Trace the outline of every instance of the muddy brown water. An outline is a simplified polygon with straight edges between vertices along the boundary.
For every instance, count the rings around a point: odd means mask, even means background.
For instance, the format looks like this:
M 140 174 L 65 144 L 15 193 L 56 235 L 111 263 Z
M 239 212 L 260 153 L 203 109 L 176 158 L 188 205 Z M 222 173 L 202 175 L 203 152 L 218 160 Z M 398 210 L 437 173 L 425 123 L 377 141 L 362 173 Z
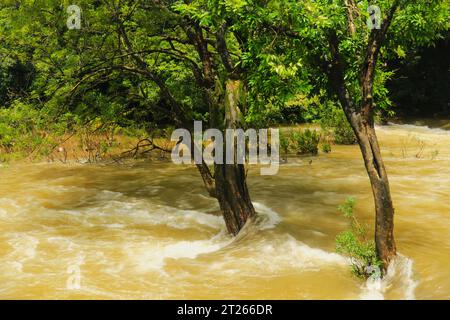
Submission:
M 235 239 L 228 237 L 215 200 L 207 197 L 195 168 L 162 162 L 134 162 L 123 165 L 79 164 L 21 164 L 0 166 L 0 298 L 61 299 L 95 298 L 100 299 L 220 299 L 224 298 L 243 299 L 413 299 L 450 299 L 450 131 L 410 125 L 391 125 L 377 128 L 390 180 L 396 210 L 395 227 L 397 245 L 400 255 L 383 281 L 362 281 L 351 274 L 348 259 L 335 253 L 335 236 L 347 228 L 347 221 L 335 208 L 351 195 L 357 199 L 356 215 L 372 229 L 374 212 L 370 187 L 357 146 L 334 146 L 331 153 L 312 158 L 289 158 L 276 176 L 260 176 L 258 168 L 250 168 L 249 185 L 259 217 Z

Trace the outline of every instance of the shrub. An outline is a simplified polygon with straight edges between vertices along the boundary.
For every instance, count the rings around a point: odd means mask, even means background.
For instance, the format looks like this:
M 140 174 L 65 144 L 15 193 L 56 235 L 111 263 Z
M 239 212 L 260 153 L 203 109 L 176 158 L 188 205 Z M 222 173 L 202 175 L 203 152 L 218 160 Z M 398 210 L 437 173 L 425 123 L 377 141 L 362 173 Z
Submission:
M 324 109 L 321 119 L 319 121 L 323 131 L 329 135 L 331 135 L 334 140 L 335 144 L 351 145 L 357 143 L 356 137 L 341 108 L 331 105 Z
M 42 127 L 42 120 L 38 112 L 29 106 L 29 105 L 18 102 L 10 108 L 6 109 L 0 109 L 0 148 L 4 150 L 7 153 L 12 153 L 16 151 L 24 152 L 28 153 L 33 151 L 38 146 L 43 143 L 44 137 L 40 131 Z
M 291 146 L 291 142 L 288 136 L 284 132 L 280 131 L 280 133 L 279 138 L 281 151 L 284 153 L 286 158 L 289 152 Z
M 344 117 L 344 120 L 339 120 L 340 124 L 335 127 L 334 128 L 334 140 L 336 144 L 347 145 L 351 145 L 356 143 L 357 142 L 356 137 L 351 127 L 348 123 L 346 119 Z
M 320 139 L 320 134 L 315 130 L 306 129 L 302 132 L 292 132 L 292 138 L 296 146 L 298 154 L 305 154 L 318 155 L 318 146 Z
M 331 151 L 331 145 L 327 142 L 326 142 L 322 144 L 322 151 L 325 153 L 330 153 Z
M 336 251 L 349 257 L 352 264 L 352 270 L 355 275 L 362 278 L 377 277 L 381 276 L 380 270 L 381 266 L 381 262 L 376 255 L 375 244 L 373 240 L 368 240 L 366 233 L 366 226 L 360 224 L 354 214 L 355 199 L 349 197 L 344 204 L 339 206 L 338 209 L 346 218 L 350 220 L 350 230 L 345 231 L 337 235 L 336 240 Z

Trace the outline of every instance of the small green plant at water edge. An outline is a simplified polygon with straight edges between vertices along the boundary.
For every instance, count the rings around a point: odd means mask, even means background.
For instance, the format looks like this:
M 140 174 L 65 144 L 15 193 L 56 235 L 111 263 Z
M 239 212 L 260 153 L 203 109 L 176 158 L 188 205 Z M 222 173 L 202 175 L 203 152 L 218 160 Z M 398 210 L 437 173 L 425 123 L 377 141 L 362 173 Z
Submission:
M 306 129 L 302 132 L 293 132 L 292 137 L 293 140 L 296 145 L 298 155 L 299 154 L 305 154 L 318 155 L 318 146 L 320 139 L 320 134 L 315 130 Z
M 322 151 L 325 153 L 330 153 L 331 151 L 331 145 L 327 142 L 325 143 L 323 143 L 322 146 Z
M 288 136 L 284 133 L 285 132 L 280 131 L 279 139 L 280 143 L 280 148 L 284 154 L 287 161 L 287 158 L 289 151 L 291 143 Z
M 354 198 L 349 197 L 344 204 L 339 206 L 338 209 L 350 222 L 350 230 L 347 230 L 337 235 L 336 240 L 336 251 L 349 257 L 352 264 L 352 271 L 357 276 L 366 279 L 370 277 L 380 277 L 381 263 L 376 254 L 375 244 L 373 240 L 368 240 L 367 237 L 366 226 L 360 224 L 354 214 L 354 208 L 356 203 Z

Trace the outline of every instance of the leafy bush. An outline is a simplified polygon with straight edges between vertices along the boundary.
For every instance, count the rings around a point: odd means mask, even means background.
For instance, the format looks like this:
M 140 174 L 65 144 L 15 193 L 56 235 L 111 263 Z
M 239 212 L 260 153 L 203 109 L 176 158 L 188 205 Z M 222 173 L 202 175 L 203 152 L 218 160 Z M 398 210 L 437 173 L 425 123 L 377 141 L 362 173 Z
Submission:
M 338 209 L 346 218 L 350 220 L 350 230 L 345 231 L 337 235 L 336 240 L 336 251 L 351 258 L 352 270 L 355 275 L 362 278 L 377 277 L 381 276 L 380 272 L 381 262 L 376 255 L 375 244 L 373 240 L 368 240 L 366 233 L 366 226 L 360 224 L 354 214 L 355 199 L 349 197 L 344 204 L 339 206 Z
M 299 154 L 305 154 L 318 155 L 318 146 L 320 139 L 320 134 L 315 130 L 306 129 L 302 132 L 292 132 L 292 138 L 296 146 L 297 152 Z
M 7 153 L 11 153 L 15 151 L 32 152 L 38 145 L 42 144 L 45 137 L 39 132 L 39 128 L 43 126 L 41 116 L 40 118 L 39 113 L 28 105 L 18 102 L 10 108 L 6 109 L 0 109 L 0 148 L 4 150 Z
M 331 151 L 331 145 L 327 142 L 326 142 L 322 144 L 322 151 L 325 153 L 330 153 Z
M 321 118 L 319 122 L 324 132 L 331 136 L 336 144 L 349 145 L 355 144 L 357 142 L 356 137 L 353 130 L 348 122 L 342 109 L 332 105 L 327 108 L 323 108 L 324 111 Z
M 291 146 L 291 142 L 288 136 L 282 131 L 280 131 L 279 138 L 280 143 L 280 147 L 286 158 L 289 152 Z
M 60 152 L 55 148 L 71 139 L 79 139 L 78 151 L 90 160 L 94 158 L 99 159 L 104 155 L 109 152 L 111 148 L 116 147 L 114 138 L 115 134 L 130 133 L 129 137 L 135 137 L 139 134 L 145 136 L 145 131 L 136 129 L 119 127 L 113 123 L 105 123 L 99 117 L 83 123 L 79 117 L 69 112 L 62 114 L 57 117 L 47 114 L 44 109 L 40 109 L 16 99 L 9 108 L 0 108 L 0 162 L 5 162 L 27 158 L 31 160 L 38 160 L 46 157 L 53 161 L 53 153 Z M 77 155 L 73 156 L 78 159 Z

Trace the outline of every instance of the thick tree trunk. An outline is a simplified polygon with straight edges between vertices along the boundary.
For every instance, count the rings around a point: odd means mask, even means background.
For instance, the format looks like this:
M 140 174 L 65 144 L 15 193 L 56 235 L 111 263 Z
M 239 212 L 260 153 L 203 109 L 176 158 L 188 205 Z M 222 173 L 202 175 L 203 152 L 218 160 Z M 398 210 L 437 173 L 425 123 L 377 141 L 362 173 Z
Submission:
M 357 136 L 359 145 L 363 156 L 365 165 L 371 184 L 375 205 L 376 214 L 375 235 L 375 241 L 377 254 L 383 265 L 383 271 L 385 272 L 390 262 L 396 256 L 396 246 L 393 233 L 394 229 L 394 209 L 391 196 L 388 178 L 380 150 L 376 135 L 372 117 L 368 115 L 366 116 L 360 113 L 352 113 L 351 115 L 347 115 Z
M 206 188 L 209 194 L 218 200 L 228 231 L 233 235 L 237 235 L 249 218 L 255 215 L 255 211 L 251 202 L 246 182 L 245 169 L 243 165 L 233 164 L 225 164 L 225 158 L 223 164 L 214 164 L 214 175 L 212 175 L 207 165 L 203 163 L 197 167 L 202 177 Z M 204 36 L 202 28 L 197 24 L 192 31 L 188 29 L 186 31 L 187 35 L 194 45 L 202 62 L 202 69 L 200 74 L 198 70 L 194 70 L 199 87 L 203 88 L 203 98 L 210 111 L 210 128 L 222 128 L 223 111 L 222 104 L 218 97 L 222 97 L 221 87 L 216 85 L 218 79 L 213 66 L 213 59 L 211 54 L 208 49 L 208 43 Z M 226 86 L 225 108 L 226 112 L 225 116 L 227 128 L 235 128 L 239 115 L 238 102 L 240 98 L 241 81 L 229 81 Z M 232 65 L 228 59 L 230 59 L 224 38 L 225 28 L 218 35 L 218 48 L 226 70 L 231 74 Z M 225 143 L 224 145 L 224 156 L 225 154 Z
M 233 235 L 237 235 L 249 218 L 253 217 L 255 215 L 255 211 L 251 201 L 247 186 L 244 165 L 240 164 L 215 164 L 215 173 L 216 193 L 224 218 L 228 231 Z
M 215 164 L 215 181 L 216 195 L 225 220 L 228 231 L 233 235 L 237 235 L 249 218 L 255 216 L 255 211 L 251 201 L 246 181 L 246 174 L 244 164 L 238 164 L 226 164 L 224 158 L 224 164 Z M 225 112 L 225 116 L 226 128 L 235 128 L 239 126 L 239 119 L 240 113 L 238 105 L 241 94 L 241 82 L 238 80 L 229 80 L 226 85 Z

